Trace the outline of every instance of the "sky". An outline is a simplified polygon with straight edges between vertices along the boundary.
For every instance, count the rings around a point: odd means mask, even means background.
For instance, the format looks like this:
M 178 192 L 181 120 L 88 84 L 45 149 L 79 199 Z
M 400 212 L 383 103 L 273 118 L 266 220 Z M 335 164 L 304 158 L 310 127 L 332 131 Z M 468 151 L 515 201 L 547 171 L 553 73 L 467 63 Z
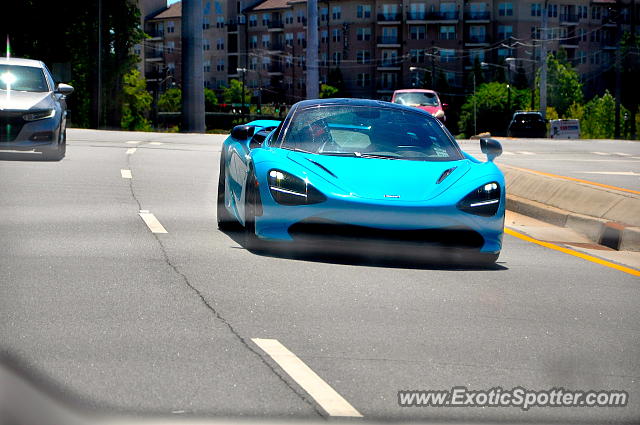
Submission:
M 168 6 L 180 0 L 167 0 L 167 4 Z

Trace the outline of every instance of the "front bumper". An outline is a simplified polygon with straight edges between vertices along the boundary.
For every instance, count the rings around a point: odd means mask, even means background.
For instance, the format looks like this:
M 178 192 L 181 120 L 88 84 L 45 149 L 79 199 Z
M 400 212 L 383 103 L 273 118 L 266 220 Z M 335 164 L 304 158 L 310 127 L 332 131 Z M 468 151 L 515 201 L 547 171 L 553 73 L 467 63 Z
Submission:
M 54 148 L 57 146 L 60 134 L 60 112 L 57 110 L 55 117 L 30 122 L 23 120 L 22 115 L 26 112 L 12 112 L 2 111 L 0 114 L 0 150 L 34 151 L 40 151 Z
M 332 197 L 320 204 L 290 207 L 275 204 L 269 194 L 261 190 L 263 215 L 256 217 L 256 233 L 261 239 L 287 241 L 314 241 L 325 243 L 359 241 L 397 245 L 469 249 L 490 253 L 497 253 L 501 250 L 504 224 L 504 194 L 497 215 L 490 217 L 483 217 L 470 214 L 458 210 L 455 205 L 439 205 L 433 202 L 385 204 L 370 200 L 356 199 L 337 199 Z

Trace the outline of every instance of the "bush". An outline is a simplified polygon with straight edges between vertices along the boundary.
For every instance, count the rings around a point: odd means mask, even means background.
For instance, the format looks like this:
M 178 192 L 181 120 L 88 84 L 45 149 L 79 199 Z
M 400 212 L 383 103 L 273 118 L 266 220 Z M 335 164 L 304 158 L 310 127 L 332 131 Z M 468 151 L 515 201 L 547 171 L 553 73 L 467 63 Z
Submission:
M 123 103 L 121 123 L 121 127 L 126 130 L 135 131 L 151 131 L 151 124 L 146 117 L 150 109 L 152 101 L 152 96 L 146 89 L 146 81 L 141 77 L 140 73 L 136 68 L 123 76 Z
M 607 90 L 604 95 L 600 97 L 597 96 L 590 100 L 584 107 L 575 104 L 568 110 L 572 114 L 571 118 L 576 118 L 581 120 L 581 137 L 586 138 L 613 138 L 615 135 L 615 99 Z M 623 117 L 629 112 L 621 105 L 621 132 L 624 133 L 624 122 Z M 628 137 L 630 135 L 623 135 Z

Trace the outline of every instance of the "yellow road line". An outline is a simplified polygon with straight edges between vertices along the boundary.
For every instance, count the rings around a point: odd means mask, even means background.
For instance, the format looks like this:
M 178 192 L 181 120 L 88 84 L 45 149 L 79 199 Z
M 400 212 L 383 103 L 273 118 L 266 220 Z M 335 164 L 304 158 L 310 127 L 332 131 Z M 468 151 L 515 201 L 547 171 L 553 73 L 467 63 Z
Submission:
M 362 414 L 356 410 L 353 406 L 320 377 L 300 359 L 277 340 L 271 339 L 252 338 L 252 341 L 256 344 L 272 358 L 287 374 L 311 396 L 330 416 L 347 417 L 362 417 Z
M 538 174 L 556 178 L 559 178 L 597 186 L 636 194 L 640 194 L 640 191 L 633 190 L 604 184 L 576 178 L 548 173 L 530 169 L 522 168 L 518 167 L 508 166 L 509 167 L 515 169 L 531 172 Z
M 640 276 L 640 271 L 632 268 L 623 266 L 577 251 L 551 243 L 538 240 L 516 231 L 509 228 L 504 228 L 505 233 L 525 241 L 529 242 L 551 249 L 565 253 L 585 260 L 611 268 L 636 276 Z

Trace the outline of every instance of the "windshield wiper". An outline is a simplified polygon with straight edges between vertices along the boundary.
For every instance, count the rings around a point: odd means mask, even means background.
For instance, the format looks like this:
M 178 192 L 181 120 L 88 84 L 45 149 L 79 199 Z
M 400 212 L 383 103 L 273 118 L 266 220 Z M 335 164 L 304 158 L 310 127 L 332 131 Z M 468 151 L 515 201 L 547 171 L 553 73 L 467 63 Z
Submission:
M 361 153 L 357 152 L 346 152 L 328 151 L 325 151 L 321 152 L 317 152 L 322 155 L 335 156 L 356 157 L 361 157 L 362 155 Z

